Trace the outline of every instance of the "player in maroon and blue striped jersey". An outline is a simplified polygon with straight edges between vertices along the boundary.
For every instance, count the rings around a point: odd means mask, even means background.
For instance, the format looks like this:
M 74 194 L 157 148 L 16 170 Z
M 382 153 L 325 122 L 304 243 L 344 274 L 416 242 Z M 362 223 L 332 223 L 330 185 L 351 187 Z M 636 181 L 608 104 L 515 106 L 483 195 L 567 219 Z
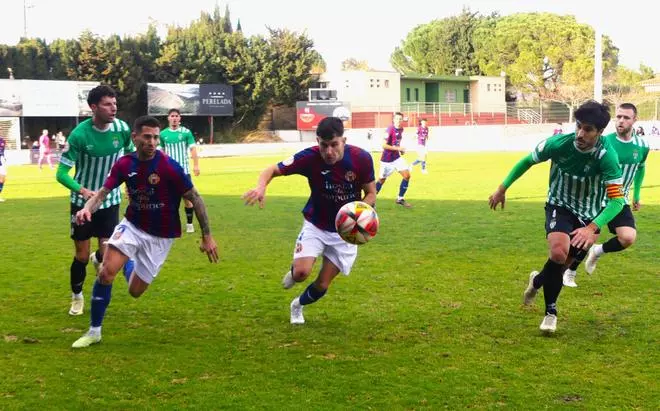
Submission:
M 400 173 L 402 178 L 396 203 L 410 209 L 411 205 L 403 198 L 408 188 L 410 177 L 410 168 L 407 162 L 402 156 L 405 152 L 405 148 L 401 145 L 403 132 L 403 127 L 400 126 L 403 119 L 403 114 L 398 112 L 393 115 L 393 124 L 386 129 L 386 134 L 383 141 L 383 150 L 381 158 L 379 176 L 376 186 L 378 193 L 388 177 L 396 171 Z
M 323 262 L 317 279 L 305 289 L 303 293 L 292 301 L 290 306 L 291 324 L 304 324 L 303 306 L 316 302 L 325 295 L 333 279 L 340 273 L 348 275 L 357 256 L 357 246 L 344 241 L 336 231 L 334 222 L 338 210 L 346 203 L 361 200 L 373 206 L 376 200 L 376 191 L 373 161 L 370 154 L 361 148 L 347 144 L 341 119 L 334 117 L 327 117 L 320 122 L 316 131 L 318 145 L 301 151 L 288 159 L 265 169 L 259 177 L 257 187 L 245 193 L 243 197 L 247 205 L 258 203 L 263 208 L 266 188 L 273 178 L 284 175 L 298 174 L 307 177 L 311 193 L 303 211 L 303 227 L 297 238 L 291 268 L 285 275 L 282 282 L 285 289 L 293 287 L 295 283 L 305 281 L 310 274 L 317 257 L 323 255 Z
M 130 199 L 124 219 L 116 226 L 104 255 L 103 262 L 92 292 L 91 324 L 89 331 L 74 343 L 73 348 L 86 347 L 101 341 L 101 325 L 111 297 L 112 281 L 130 257 L 136 263 L 128 281 L 130 294 L 136 298 L 143 294 L 159 272 L 168 254 L 174 239 L 182 235 L 178 210 L 182 197 L 191 201 L 202 231 L 201 251 L 207 253 L 210 262 L 217 262 L 218 258 L 216 243 L 211 234 L 205 205 L 189 178 L 178 163 L 157 149 L 159 143 L 160 125 L 157 119 L 144 115 L 135 121 L 132 136 L 137 151 L 121 158 L 114 164 L 102 188 L 88 200 L 84 207 L 75 215 L 78 224 L 91 220 L 93 212 L 98 210 L 106 196 L 125 182 Z

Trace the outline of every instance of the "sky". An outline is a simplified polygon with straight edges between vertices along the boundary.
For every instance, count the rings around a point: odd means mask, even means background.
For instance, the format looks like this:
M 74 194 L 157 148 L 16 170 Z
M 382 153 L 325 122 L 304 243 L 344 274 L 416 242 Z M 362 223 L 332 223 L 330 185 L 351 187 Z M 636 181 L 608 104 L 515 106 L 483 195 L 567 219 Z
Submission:
M 496 10 L 502 15 L 524 12 L 549 12 L 574 15 L 581 22 L 600 28 L 620 50 L 620 64 L 637 70 L 641 62 L 660 73 L 660 55 L 657 51 L 657 15 L 636 2 L 621 2 L 615 7 L 605 7 L 603 2 L 568 0 L 541 1 L 537 0 L 465 0 L 461 2 L 409 0 L 387 4 L 381 0 L 282 0 L 278 1 L 258 0 L 187 0 L 175 2 L 146 0 L 117 0 L 102 2 L 93 2 L 78 0 L 3 0 L 1 5 L 0 44 L 16 44 L 24 32 L 24 2 L 27 6 L 27 33 L 29 37 L 38 37 L 51 41 L 57 38 L 75 38 L 86 28 L 101 36 L 144 33 L 150 22 L 158 23 L 160 36 L 164 39 L 168 25 L 185 26 L 199 17 L 201 11 L 212 11 L 217 3 L 223 12 L 228 4 L 234 27 L 239 17 L 245 35 L 267 34 L 267 27 L 284 28 L 307 33 L 326 62 L 328 70 L 338 70 L 343 59 L 352 58 L 367 61 L 373 69 L 391 70 L 388 57 L 414 27 L 434 20 L 459 14 L 464 6 L 486 15 Z

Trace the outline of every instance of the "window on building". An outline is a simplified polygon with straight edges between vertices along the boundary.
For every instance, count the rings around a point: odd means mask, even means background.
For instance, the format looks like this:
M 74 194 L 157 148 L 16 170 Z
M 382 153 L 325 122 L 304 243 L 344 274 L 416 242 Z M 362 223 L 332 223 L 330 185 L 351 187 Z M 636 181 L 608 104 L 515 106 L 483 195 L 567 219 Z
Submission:
M 417 88 L 415 88 L 415 101 L 419 101 L 419 89 Z
M 411 100 L 410 97 L 411 97 L 410 88 L 406 88 L 406 101 L 410 101 Z
M 487 91 L 490 92 L 491 90 L 491 84 L 489 84 L 491 83 L 487 84 Z
M 456 103 L 456 90 L 446 90 L 445 93 L 445 102 L 450 103 Z
M 385 88 L 389 88 L 389 80 L 384 80 L 384 86 Z

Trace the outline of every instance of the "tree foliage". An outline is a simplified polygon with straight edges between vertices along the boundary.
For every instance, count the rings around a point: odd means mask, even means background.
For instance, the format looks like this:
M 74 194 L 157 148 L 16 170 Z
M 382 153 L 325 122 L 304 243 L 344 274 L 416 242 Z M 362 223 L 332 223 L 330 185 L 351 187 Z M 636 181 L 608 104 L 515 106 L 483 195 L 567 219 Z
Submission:
M 353 58 L 349 58 L 341 62 L 341 71 L 367 71 L 371 69 L 368 63 L 368 61 L 364 60 L 360 60 Z
M 521 13 L 505 16 L 493 14 L 486 17 L 465 8 L 461 14 L 421 25 L 412 30 L 400 46 L 395 48 L 391 56 L 391 64 L 402 73 L 420 72 L 441 75 L 453 75 L 459 68 L 463 74 L 500 76 L 502 72 L 506 73 L 508 86 L 523 95 L 528 95 L 574 103 L 589 97 L 593 91 L 594 53 L 595 49 L 594 30 L 590 26 L 577 22 L 573 16 L 565 16 L 549 13 Z M 605 77 L 611 76 L 616 70 L 618 65 L 618 50 L 608 36 L 603 36 L 603 67 Z
M 270 29 L 267 36 L 244 36 L 239 27 L 234 32 L 228 6 L 222 14 L 217 5 L 211 13 L 202 12 L 199 18 L 186 27 L 169 27 L 165 39 L 160 39 L 154 26 L 150 26 L 146 33 L 128 37 L 113 35 L 105 39 L 85 30 L 77 39 L 58 39 L 49 44 L 40 39 L 23 39 L 15 46 L 0 45 L 0 75 L 5 76 L 11 66 L 16 79 L 46 79 L 99 81 L 113 86 L 118 92 L 118 104 L 121 116 L 129 120 L 146 112 L 146 82 L 201 83 L 225 83 L 234 86 L 235 114 L 233 118 L 219 118 L 216 124 L 230 128 L 238 126 L 247 129 L 255 126 L 270 104 L 294 105 L 297 100 L 304 98 L 313 78 L 312 72 L 324 71 L 326 65 L 308 35 L 286 30 Z

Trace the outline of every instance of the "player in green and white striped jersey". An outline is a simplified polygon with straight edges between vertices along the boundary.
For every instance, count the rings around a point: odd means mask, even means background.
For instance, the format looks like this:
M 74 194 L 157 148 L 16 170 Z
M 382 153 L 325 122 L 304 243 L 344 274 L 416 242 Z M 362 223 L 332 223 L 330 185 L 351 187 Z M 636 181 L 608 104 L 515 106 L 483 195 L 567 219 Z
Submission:
M 623 103 L 616 109 L 616 132 L 603 137 L 617 152 L 623 177 L 623 188 L 625 205 L 620 213 L 608 223 L 609 231 L 616 235 L 603 244 L 597 244 L 591 247 L 585 261 L 585 269 L 590 275 L 595 269 L 597 260 L 605 253 L 618 252 L 630 247 L 636 241 L 636 223 L 632 212 L 640 209 L 640 194 L 645 172 L 645 165 L 650 149 L 647 140 L 642 136 L 636 134 L 633 127 L 637 117 L 637 109 L 632 103 Z M 577 287 L 575 281 L 577 268 L 582 260 L 577 258 L 563 274 L 563 284 L 572 287 Z M 634 184 L 632 204 L 632 210 L 629 202 L 629 193 Z
M 97 271 L 102 261 L 105 250 L 105 243 L 111 235 L 118 222 L 121 194 L 119 189 L 113 190 L 107 197 L 91 221 L 83 225 L 76 225 L 75 215 L 95 192 L 101 188 L 113 164 L 127 151 L 132 151 L 131 133 L 128 125 L 123 121 L 116 118 L 117 107 L 115 91 L 110 86 L 100 85 L 89 91 L 87 101 L 93 113 L 92 118 L 84 121 L 74 128 L 63 150 L 56 175 L 57 181 L 71 191 L 71 236 L 75 246 L 75 255 L 70 270 L 70 278 L 72 297 L 69 315 L 82 315 L 84 303 L 82 291 L 86 273 L 86 265 L 91 257 Z M 98 250 L 90 256 L 90 237 L 98 237 Z M 69 170 L 75 166 L 75 174 L 73 178 L 69 175 Z
M 556 331 L 557 315 L 556 303 L 562 287 L 562 274 L 575 256 L 587 249 L 593 244 L 595 233 L 619 213 L 623 207 L 622 176 L 616 153 L 609 143 L 601 135 L 609 122 L 610 115 L 607 107 L 595 101 L 588 101 L 575 110 L 576 126 L 575 133 L 555 135 L 539 143 L 533 152 L 517 163 L 501 185 L 489 198 L 489 206 L 496 210 L 498 203 L 504 207 L 506 190 L 532 166 L 551 159 L 550 181 L 546 206 L 546 231 L 550 257 L 539 274 L 536 270 L 530 274 L 528 286 L 524 294 L 524 304 L 531 304 L 539 288 L 544 287 L 545 316 L 540 326 L 541 331 L 552 332 Z M 602 201 L 605 194 L 608 199 L 607 205 L 603 208 Z
M 161 131 L 160 138 L 162 147 L 168 156 L 172 158 L 182 166 L 186 174 L 190 177 L 190 172 L 188 154 L 190 151 L 193 161 L 193 171 L 195 176 L 199 176 L 200 172 L 195 140 L 192 132 L 188 129 L 180 124 L 181 120 L 181 115 L 179 109 L 173 108 L 168 111 L 168 119 L 169 127 Z M 184 199 L 184 207 L 187 221 L 186 228 L 187 233 L 194 233 L 193 218 L 193 205 L 188 200 Z

